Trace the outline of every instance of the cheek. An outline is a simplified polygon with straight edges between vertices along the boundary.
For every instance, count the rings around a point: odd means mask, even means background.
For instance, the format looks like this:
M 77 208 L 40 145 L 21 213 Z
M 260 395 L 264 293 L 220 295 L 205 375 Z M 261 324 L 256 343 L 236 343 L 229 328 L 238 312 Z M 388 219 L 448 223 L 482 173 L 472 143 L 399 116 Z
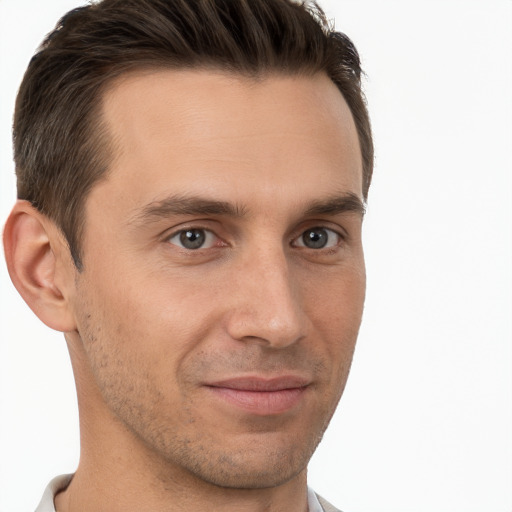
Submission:
M 172 383 L 176 384 L 187 361 L 197 350 L 198 345 L 210 337 L 211 330 L 221 322 L 215 320 L 215 311 L 211 308 L 217 301 L 206 303 L 198 293 L 191 293 L 194 289 L 177 279 L 168 279 L 146 273 L 142 280 L 140 269 L 138 276 L 133 268 L 121 273 L 118 268 L 116 273 L 104 273 L 100 278 L 95 274 L 94 282 L 85 280 L 80 287 L 80 303 L 76 309 L 80 313 L 79 331 L 95 373 L 102 372 L 104 379 L 132 381 L 138 375 L 145 380 L 151 380 L 156 387 L 165 391 Z M 132 279 L 119 279 L 119 275 L 129 275 Z
M 326 333 L 327 337 L 356 339 L 362 316 L 365 298 L 366 280 L 363 263 L 340 269 L 334 269 L 320 279 L 305 279 L 303 286 L 303 299 L 307 314 L 314 324 L 316 329 Z
M 339 384 L 339 395 L 342 392 L 350 367 L 362 317 L 364 304 L 366 283 L 364 265 L 358 265 L 346 270 L 333 274 L 328 278 L 316 283 L 309 283 L 304 292 L 307 299 L 306 313 L 309 317 L 316 337 L 322 345 L 322 349 L 325 360 L 329 362 L 330 380 Z
M 153 418 L 159 409 L 169 411 L 181 401 L 178 393 L 168 391 L 177 389 L 175 377 L 181 354 L 179 344 L 173 344 L 176 333 L 172 326 L 163 322 L 164 313 L 146 301 L 129 286 L 124 288 L 122 293 L 116 293 L 116 288 L 102 284 L 89 288 L 82 286 L 81 291 L 81 299 L 78 310 L 80 314 L 78 323 L 79 333 L 87 360 L 87 366 L 104 402 L 120 418 L 130 424 L 134 422 L 141 425 Z

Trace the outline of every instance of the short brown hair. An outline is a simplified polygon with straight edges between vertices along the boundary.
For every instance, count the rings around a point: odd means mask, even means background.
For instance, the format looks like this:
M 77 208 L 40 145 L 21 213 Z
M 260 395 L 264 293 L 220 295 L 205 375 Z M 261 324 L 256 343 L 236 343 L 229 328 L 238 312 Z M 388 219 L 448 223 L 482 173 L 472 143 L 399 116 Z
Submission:
M 77 268 L 81 269 L 80 241 L 83 228 L 85 199 L 93 184 L 105 175 L 109 166 L 108 134 L 101 122 L 101 95 L 107 85 L 120 74 L 140 68 L 213 68 L 250 76 L 260 76 L 266 73 L 303 74 L 326 73 L 339 88 L 353 115 L 359 138 L 363 164 L 363 194 L 366 199 L 373 168 L 373 145 L 369 119 L 361 86 L 361 70 L 359 56 L 353 44 L 345 35 L 330 28 L 323 12 L 316 4 L 289 0 L 105 0 L 69 11 L 46 38 L 29 64 L 17 97 L 13 131 L 18 197 L 27 200 L 56 223 L 65 235 Z

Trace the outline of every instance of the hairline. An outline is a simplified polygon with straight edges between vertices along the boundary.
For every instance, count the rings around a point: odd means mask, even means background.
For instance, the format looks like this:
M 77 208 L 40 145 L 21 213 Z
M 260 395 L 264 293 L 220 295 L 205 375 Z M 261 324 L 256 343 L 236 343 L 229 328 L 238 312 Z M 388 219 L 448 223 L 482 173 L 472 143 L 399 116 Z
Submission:
M 315 69 L 310 66 L 306 66 L 294 69 L 273 67 L 263 68 L 255 71 L 251 70 L 234 69 L 214 62 L 197 63 L 192 65 L 168 63 L 155 61 L 141 62 L 120 66 L 103 82 L 98 87 L 89 112 L 89 119 L 86 119 L 88 137 L 103 164 L 104 169 L 92 183 L 80 200 L 74 239 L 75 246 L 73 252 L 68 240 L 68 245 L 73 260 L 78 271 L 83 271 L 82 256 L 82 245 L 86 223 L 86 203 L 93 188 L 108 177 L 121 150 L 112 129 L 105 116 L 105 99 L 109 93 L 114 93 L 116 87 L 123 82 L 132 78 L 147 76 L 166 71 L 210 73 L 237 79 L 243 79 L 258 83 L 273 77 L 304 77 L 325 76 L 332 83 L 347 105 L 350 112 L 358 140 L 359 151 L 362 159 L 362 149 L 359 135 L 351 107 L 338 85 L 329 75 L 325 69 Z M 364 164 L 361 168 L 363 183 L 364 181 Z M 63 233 L 66 240 L 69 238 Z

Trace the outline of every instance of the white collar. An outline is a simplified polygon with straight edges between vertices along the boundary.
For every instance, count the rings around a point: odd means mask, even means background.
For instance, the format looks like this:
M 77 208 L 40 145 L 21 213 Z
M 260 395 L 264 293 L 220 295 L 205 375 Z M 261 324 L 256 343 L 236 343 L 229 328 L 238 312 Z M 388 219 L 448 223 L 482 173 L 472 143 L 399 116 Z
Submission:
M 66 488 L 69 484 L 73 476 L 72 473 L 55 477 L 48 485 L 45 490 L 42 498 L 35 512 L 55 512 L 54 499 L 55 495 Z M 323 512 L 323 510 L 314 491 L 308 487 L 308 502 L 309 512 Z

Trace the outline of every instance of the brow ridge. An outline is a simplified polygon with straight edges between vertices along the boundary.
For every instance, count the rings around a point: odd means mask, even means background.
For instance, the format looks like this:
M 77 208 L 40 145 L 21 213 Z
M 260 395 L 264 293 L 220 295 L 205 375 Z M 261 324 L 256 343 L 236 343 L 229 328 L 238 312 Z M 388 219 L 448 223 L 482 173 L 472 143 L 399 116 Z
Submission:
M 133 217 L 133 221 L 138 222 L 156 221 L 160 219 L 174 215 L 218 215 L 238 218 L 245 216 L 245 208 L 241 205 L 233 204 L 229 202 L 209 199 L 196 196 L 172 195 L 161 200 L 153 201 L 137 211 Z
M 347 192 L 349 193 L 336 194 L 329 198 L 316 201 L 314 201 L 310 204 L 305 212 L 306 216 L 317 215 L 333 215 L 345 213 L 355 213 L 364 216 L 366 212 L 366 205 L 355 193 Z
M 171 195 L 159 200 L 153 201 L 135 212 L 129 223 L 139 223 L 152 222 L 175 215 L 216 215 L 237 218 L 241 218 L 246 215 L 247 209 L 244 205 L 195 196 L 177 195 Z M 310 203 L 304 211 L 305 216 L 320 215 L 335 215 L 345 213 L 355 213 L 364 216 L 366 209 L 366 205 L 357 195 L 349 192 L 335 195 L 326 199 L 317 200 Z

